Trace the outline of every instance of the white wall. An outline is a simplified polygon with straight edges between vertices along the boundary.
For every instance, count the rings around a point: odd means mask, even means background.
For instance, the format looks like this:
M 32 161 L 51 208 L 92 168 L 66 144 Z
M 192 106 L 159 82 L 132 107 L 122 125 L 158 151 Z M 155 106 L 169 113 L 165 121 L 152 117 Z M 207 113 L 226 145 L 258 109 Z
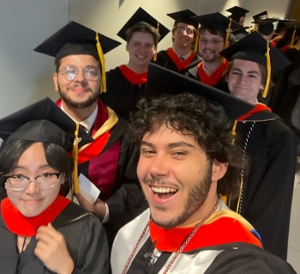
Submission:
M 126 42 L 120 39 L 116 34 L 123 25 L 136 10 L 140 6 L 153 15 L 163 24 L 171 30 L 174 21 L 165 14 L 188 8 L 200 15 L 218 11 L 225 15 L 230 15 L 225 10 L 233 6 L 237 5 L 250 10 L 246 19 L 246 24 L 250 24 L 253 15 L 268 9 L 270 16 L 284 17 L 290 0 L 282 0 L 278 1 L 274 4 L 275 0 L 224 0 L 145 0 L 72 0 L 70 7 L 70 16 L 71 20 L 76 21 L 102 33 L 123 43 L 120 46 L 111 52 L 105 55 L 106 59 L 106 68 L 109 69 L 124 63 L 128 62 L 128 55 L 125 49 Z M 171 34 L 169 34 L 159 43 L 158 50 L 165 49 L 171 45 Z
M 1 66 L 0 73 L 0 118 L 33 102 L 43 98 L 49 96 L 53 99 L 57 98 L 56 92 L 54 91 L 52 81 L 52 75 L 55 69 L 53 58 L 47 57 L 33 51 L 35 47 L 62 26 L 68 22 L 68 9 L 67 0 L 53 0 L 49 1 L 39 0 L 0 0 L 0 62 Z

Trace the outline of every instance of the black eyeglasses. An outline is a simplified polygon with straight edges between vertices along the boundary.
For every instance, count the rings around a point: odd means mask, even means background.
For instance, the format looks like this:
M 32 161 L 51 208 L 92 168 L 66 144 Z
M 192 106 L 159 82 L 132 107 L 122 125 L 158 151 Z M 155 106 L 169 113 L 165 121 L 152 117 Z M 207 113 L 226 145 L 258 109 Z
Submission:
M 29 186 L 30 182 L 35 182 L 36 185 L 41 189 L 45 189 L 52 188 L 58 180 L 59 177 L 61 173 L 45 173 L 37 176 L 33 179 L 30 178 L 21 174 L 11 175 L 5 175 L 3 176 L 6 180 L 11 190 L 16 191 L 22 191 L 26 189 Z
M 67 65 L 58 71 L 66 80 L 70 81 L 74 80 L 77 76 L 79 72 L 79 70 L 76 66 L 72 65 Z M 90 81 L 94 81 L 97 80 L 100 74 L 100 72 L 99 68 L 92 66 L 88 66 L 83 69 L 83 73 L 86 80 Z
M 189 28 L 180 27 L 176 27 L 176 28 L 175 30 L 180 33 L 183 34 L 184 34 L 185 31 L 187 35 L 191 35 L 195 33 L 196 31 L 195 29 Z

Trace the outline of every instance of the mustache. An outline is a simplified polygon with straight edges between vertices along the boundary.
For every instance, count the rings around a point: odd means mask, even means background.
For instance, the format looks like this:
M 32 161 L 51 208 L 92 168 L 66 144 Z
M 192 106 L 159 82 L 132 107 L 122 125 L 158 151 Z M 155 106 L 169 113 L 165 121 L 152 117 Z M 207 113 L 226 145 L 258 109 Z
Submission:
M 178 188 L 178 185 L 169 181 L 164 179 L 152 178 L 148 178 L 143 180 L 143 184 L 144 182 L 145 184 L 150 186 L 155 184 L 156 183 L 160 185 L 174 187 L 174 188 Z

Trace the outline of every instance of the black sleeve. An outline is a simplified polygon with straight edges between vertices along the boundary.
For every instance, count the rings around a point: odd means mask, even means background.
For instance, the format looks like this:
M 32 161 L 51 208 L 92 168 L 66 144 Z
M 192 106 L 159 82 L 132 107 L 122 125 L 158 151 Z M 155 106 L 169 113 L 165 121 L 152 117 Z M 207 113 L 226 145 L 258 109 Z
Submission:
M 105 231 L 102 225 L 97 217 L 89 213 L 89 216 L 84 218 L 84 222 L 81 227 L 82 229 L 80 236 L 76 258 L 74 259 L 75 267 L 73 271 L 74 274 L 87 274 L 85 273 L 94 274 L 110 274 L 109 255 L 109 251 Z M 70 237 L 70 241 L 75 241 L 68 235 Z
M 231 247 L 227 248 L 222 252 L 218 255 L 206 271 L 205 274 L 248 274 L 296 274 L 295 270 L 287 262 L 272 254 L 258 247 L 252 245 L 239 243 Z

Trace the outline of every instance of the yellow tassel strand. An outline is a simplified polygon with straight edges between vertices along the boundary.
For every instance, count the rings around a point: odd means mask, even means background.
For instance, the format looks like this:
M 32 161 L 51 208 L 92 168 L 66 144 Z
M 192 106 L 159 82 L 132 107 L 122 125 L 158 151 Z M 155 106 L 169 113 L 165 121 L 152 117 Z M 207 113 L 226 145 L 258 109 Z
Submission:
M 293 32 L 292 38 L 291 39 L 290 48 L 293 48 L 294 46 L 294 42 L 296 30 L 296 25 L 295 28 Z
M 241 178 L 240 187 L 240 191 L 237 204 L 236 209 L 236 213 L 238 213 L 241 199 L 243 187 L 243 178 Z
M 157 59 L 158 45 L 156 47 L 156 51 L 154 55 L 153 56 L 153 61 L 156 61 Z M 157 30 L 159 34 L 159 26 L 160 24 L 157 20 Z
M 267 72 L 267 76 L 266 83 L 262 96 L 263 98 L 267 98 L 266 97 L 268 93 L 271 77 L 271 62 L 270 55 L 269 51 L 270 51 L 269 43 L 267 41 L 267 50 L 265 55 L 266 57 Z
M 104 56 L 100 43 L 99 39 L 99 35 L 97 31 L 96 33 L 96 37 L 95 38 L 97 42 L 96 41 L 96 45 L 98 53 L 100 59 L 101 67 L 101 72 L 102 86 L 102 90 L 99 92 L 106 92 L 106 78 L 105 65 L 105 61 Z
M 78 177 L 78 144 L 81 140 L 81 138 L 78 138 L 79 130 L 79 123 L 76 123 L 76 129 L 74 133 L 75 136 L 73 144 L 73 158 L 74 168 L 73 175 L 73 179 L 74 185 L 73 183 L 74 193 L 76 194 L 80 193 L 80 189 Z
M 226 35 L 224 43 L 224 48 L 225 50 L 228 46 L 229 37 L 231 32 L 232 19 L 229 19 L 229 23 L 227 28 L 226 31 Z M 223 56 L 222 61 L 223 65 L 226 61 L 226 60 Z
M 195 42 L 193 51 L 195 52 L 193 53 L 197 53 L 198 49 L 199 38 L 200 34 L 200 25 L 199 23 L 196 31 L 196 33 Z
M 234 137 L 236 136 L 236 130 L 237 124 L 237 120 L 235 120 L 233 124 L 231 132 Z M 234 146 L 235 142 L 235 138 L 232 139 L 232 143 Z

